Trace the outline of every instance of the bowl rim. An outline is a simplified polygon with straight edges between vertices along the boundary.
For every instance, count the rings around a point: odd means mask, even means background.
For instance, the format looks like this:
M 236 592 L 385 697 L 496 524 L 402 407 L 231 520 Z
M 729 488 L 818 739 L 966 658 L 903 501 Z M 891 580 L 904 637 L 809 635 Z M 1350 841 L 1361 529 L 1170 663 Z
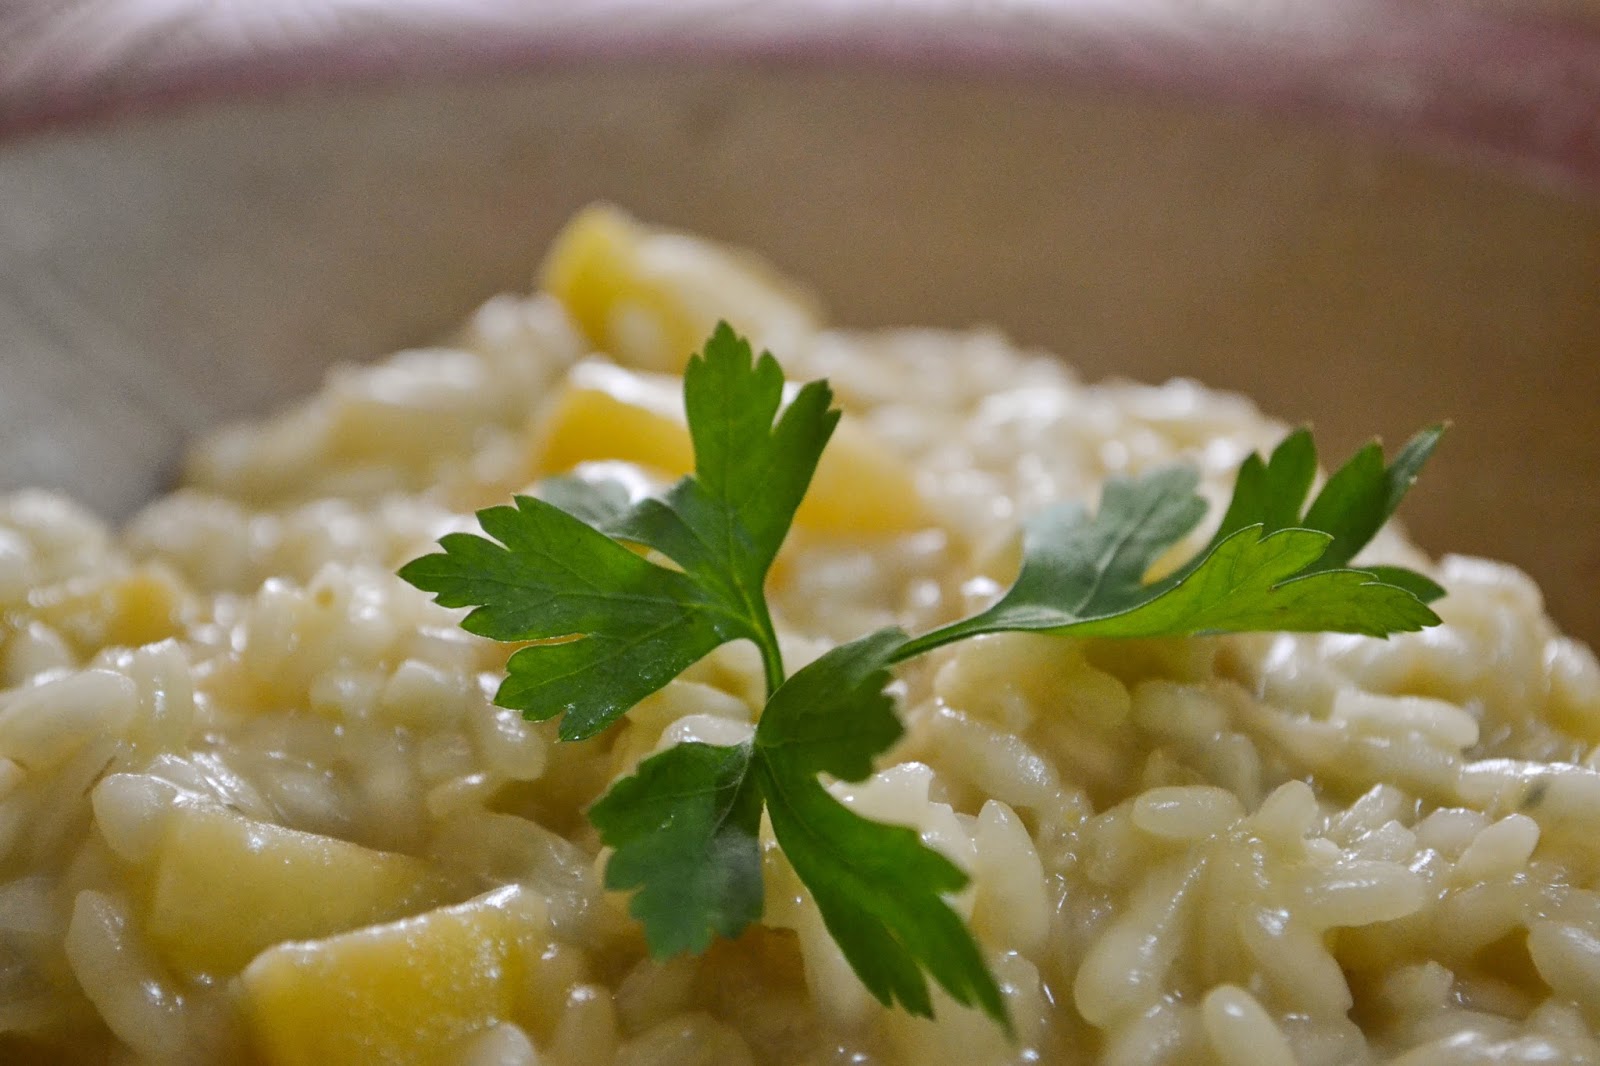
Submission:
M 214 103 L 281 96 L 304 88 L 339 89 L 536 71 L 602 63 L 699 62 L 848 67 L 995 80 L 1029 79 L 1192 100 L 1356 130 L 1505 171 L 1587 199 L 1600 196 L 1600 20 L 1497 0 L 993 0 L 763 0 L 581 0 L 535 7 L 522 0 L 258 0 L 152 4 L 115 0 L 72 6 L 49 0 L 20 0 L 1 15 L 0 71 L 0 143 Z

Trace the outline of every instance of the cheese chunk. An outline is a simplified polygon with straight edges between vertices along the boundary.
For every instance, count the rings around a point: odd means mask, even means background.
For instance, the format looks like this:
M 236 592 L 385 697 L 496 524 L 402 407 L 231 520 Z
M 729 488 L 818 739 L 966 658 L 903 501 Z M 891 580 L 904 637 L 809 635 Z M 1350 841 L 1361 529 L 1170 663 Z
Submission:
M 420 1066 L 457 1061 L 467 1040 L 499 1023 L 512 1021 L 525 975 L 525 959 L 545 925 L 539 904 L 516 887 L 506 887 L 455 906 L 321 940 L 281 944 L 261 954 L 242 974 L 243 1003 L 257 1050 L 267 1066 L 327 1066 L 331 1064 L 414 1064 Z
M 377 851 L 335 838 L 283 828 L 217 808 L 181 807 L 174 810 L 158 851 L 147 925 L 149 937 L 169 964 L 185 972 L 218 974 L 237 972 L 263 949 L 286 940 L 324 936 L 415 912 L 439 903 L 449 887 L 430 865 L 407 856 Z

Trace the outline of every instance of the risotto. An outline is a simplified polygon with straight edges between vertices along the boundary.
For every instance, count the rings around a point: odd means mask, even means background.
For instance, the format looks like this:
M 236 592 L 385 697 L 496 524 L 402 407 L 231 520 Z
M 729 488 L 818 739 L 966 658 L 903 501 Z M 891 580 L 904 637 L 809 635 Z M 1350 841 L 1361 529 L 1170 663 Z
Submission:
M 602 888 L 605 855 L 584 811 L 614 781 L 664 745 L 749 726 L 764 698 L 762 663 L 747 643 L 724 645 L 597 738 L 573 744 L 491 702 L 511 648 L 474 637 L 394 571 L 483 508 L 584 462 L 652 482 L 689 466 L 674 374 L 719 317 L 771 348 L 793 380 L 829 378 L 847 415 L 773 573 L 769 597 L 792 665 L 884 624 L 919 630 L 985 606 L 1016 572 L 1020 518 L 1057 499 L 1094 499 L 1105 477 L 1185 461 L 1201 470 L 1203 495 L 1225 502 L 1239 460 L 1285 433 L 1245 401 L 1191 383 L 1082 385 L 1064 364 L 986 333 L 829 331 L 804 295 L 745 256 L 591 209 L 563 233 L 534 296 L 490 300 L 449 345 L 332 371 L 322 392 L 295 408 L 201 442 L 179 487 L 116 533 L 68 501 L 34 491 L 0 499 L 0 1062 L 431 1063 L 481 1066 L 1002 1063 L 1240 1066 L 1600 1062 L 1600 669 L 1592 652 L 1554 629 L 1531 582 L 1509 565 L 1451 556 L 1434 563 L 1389 529 L 1365 556 L 1429 571 L 1447 588 L 1439 627 L 1385 641 L 1344 635 L 1242 635 L 1131 642 L 998 634 L 944 648 L 899 670 L 905 734 L 873 777 L 834 789 L 870 818 L 911 826 L 972 878 L 952 903 L 978 937 L 1017 1028 L 1014 1041 L 985 1016 L 936 995 L 934 1021 L 879 1007 L 856 979 L 779 849 L 765 849 L 766 913 L 757 927 L 700 955 L 653 961 L 623 897 Z

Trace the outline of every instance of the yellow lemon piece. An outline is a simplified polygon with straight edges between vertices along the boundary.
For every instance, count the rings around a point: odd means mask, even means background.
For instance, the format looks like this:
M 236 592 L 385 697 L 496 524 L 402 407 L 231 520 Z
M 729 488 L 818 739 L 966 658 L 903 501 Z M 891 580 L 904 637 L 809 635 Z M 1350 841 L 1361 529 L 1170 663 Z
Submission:
M 588 461 L 621 460 L 653 468 L 677 477 L 693 470 L 693 450 L 682 405 L 682 380 L 675 376 L 640 373 L 593 360 L 575 366 L 561 395 L 536 433 L 535 466 L 540 475 L 558 474 Z M 926 527 L 931 520 L 910 468 L 847 414 L 842 418 L 821 459 L 808 492 L 797 513 L 796 526 L 818 533 L 852 537 L 896 535 Z
M 157 855 L 147 926 L 149 937 L 169 964 L 188 973 L 236 973 L 263 949 L 285 940 L 319 937 L 412 913 L 438 903 L 449 887 L 430 865 L 407 856 L 377 851 L 335 838 L 283 828 L 220 809 L 182 806 L 174 811 Z
M 815 331 L 818 321 L 809 301 L 758 259 L 698 238 L 645 226 L 613 207 L 596 204 L 578 213 L 557 236 L 541 270 L 541 286 L 558 299 L 596 348 L 614 355 L 626 363 L 659 371 L 678 371 L 702 345 L 719 319 L 724 319 L 760 346 L 781 346 L 784 339 Z
M 427 1066 L 458 1061 L 463 1043 L 473 1035 L 512 1018 L 525 977 L 527 946 L 544 923 L 519 888 L 507 887 L 454 906 L 320 940 L 286 943 L 265 951 L 248 966 L 241 978 L 244 1008 L 259 1053 L 267 1066 L 324 1066 L 359 1063 L 374 1066 Z

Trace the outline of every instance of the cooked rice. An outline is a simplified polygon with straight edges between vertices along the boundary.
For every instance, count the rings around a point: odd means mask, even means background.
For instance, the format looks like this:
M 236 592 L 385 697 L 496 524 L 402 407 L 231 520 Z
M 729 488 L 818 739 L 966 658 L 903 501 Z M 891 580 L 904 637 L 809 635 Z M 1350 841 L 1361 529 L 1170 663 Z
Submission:
M 902 670 L 907 736 L 873 779 L 837 790 L 867 816 L 911 825 L 973 875 L 955 906 L 968 918 L 1002 984 L 1020 1039 L 940 997 L 934 1022 L 879 1008 L 854 978 L 782 856 L 769 848 L 764 925 L 703 957 L 651 962 L 624 900 L 601 891 L 602 854 L 582 811 L 610 782 L 664 742 L 747 737 L 762 679 L 751 647 L 725 646 L 596 740 L 575 745 L 489 702 L 508 649 L 470 636 L 393 570 L 532 478 L 549 405 L 590 346 L 554 297 L 491 300 L 452 345 L 333 371 L 323 392 L 300 407 L 202 443 L 182 489 L 152 504 L 119 535 L 71 502 L 33 491 L 0 500 L 0 1058 L 7 1062 L 291 1062 L 262 989 L 237 980 L 256 949 L 329 921 L 358 926 L 426 913 L 505 929 L 516 980 L 462 988 L 449 1015 L 418 1017 L 411 1051 L 366 1044 L 369 1060 L 565 1066 L 779 1063 L 1186 1063 L 1234 1066 L 1600 1062 L 1600 669 L 1592 652 L 1553 628 L 1529 579 L 1501 563 L 1447 556 L 1435 565 L 1391 530 L 1367 555 L 1432 571 L 1447 588 L 1442 627 L 1385 641 L 1338 635 L 1257 635 L 1119 643 L 1009 634 L 947 648 Z M 793 379 L 828 377 L 870 440 L 906 463 L 935 520 L 926 528 L 874 539 L 797 530 L 771 590 L 791 667 L 886 622 L 921 628 L 985 604 L 1015 569 L 1017 518 L 1055 499 L 1092 499 L 1104 478 L 1182 460 L 1199 466 L 1209 498 L 1225 498 L 1236 463 L 1284 432 L 1243 400 L 1188 383 L 1081 385 L 1063 364 L 989 334 L 815 330 L 801 303 L 711 308 L 773 343 Z M 173 840 L 224 840 L 240 825 L 298 829 L 328 858 L 314 913 L 269 868 Z M 337 966 L 323 976 L 352 1032 L 376 1009 Z M 345 862 L 405 891 L 344 890 Z M 637 330 L 612 354 L 648 365 L 652 334 Z M 275 855 L 269 830 L 251 828 L 254 854 Z M 691 256 L 682 291 L 705 288 Z M 423 960 L 395 980 L 425 981 Z

